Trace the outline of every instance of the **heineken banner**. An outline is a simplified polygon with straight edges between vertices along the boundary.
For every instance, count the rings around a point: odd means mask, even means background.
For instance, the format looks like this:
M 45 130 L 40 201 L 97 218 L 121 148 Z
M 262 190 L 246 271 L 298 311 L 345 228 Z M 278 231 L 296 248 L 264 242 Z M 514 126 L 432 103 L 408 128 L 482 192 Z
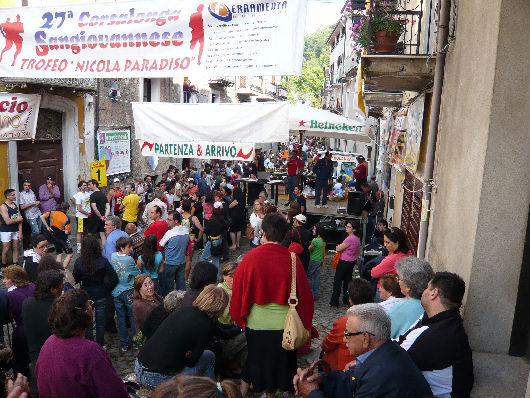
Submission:
M 142 155 L 147 156 L 157 156 L 162 157 L 185 158 L 210 159 L 232 160 L 251 161 L 254 159 L 254 145 L 250 144 L 232 143 L 220 144 L 214 141 L 206 142 L 194 142 L 184 143 L 148 141 L 140 141 L 140 146 Z
M 290 107 L 289 116 L 289 130 L 304 132 L 306 135 L 331 138 L 347 139 L 365 142 L 371 142 L 370 137 L 366 134 L 369 129 L 364 120 L 360 121 L 347 118 L 329 111 L 315 108 L 305 105 L 299 105 Z
M 36 94 L 0 93 L 0 141 L 31 139 L 35 138 L 41 96 Z
M 198 103 L 194 104 L 160 103 L 145 102 L 132 104 L 135 127 L 135 138 L 139 140 L 141 148 L 144 142 L 166 144 L 213 143 L 224 146 L 230 146 L 234 143 L 247 144 L 288 141 L 288 102 L 240 103 Z M 192 153 L 183 157 L 197 157 L 197 150 Z M 216 151 L 216 155 L 207 155 L 214 158 L 220 158 L 221 153 Z M 242 153 L 247 154 L 247 150 L 243 148 Z M 165 156 L 177 156 L 172 153 Z
M 234 0 L 216 1 L 186 0 L 151 0 L 145 1 L 72 4 L 50 7 L 29 7 L 0 9 L 0 49 L 0 76 L 43 78 L 171 77 L 197 75 L 216 77 L 240 75 L 301 75 L 307 0 L 272 1 L 268 0 Z

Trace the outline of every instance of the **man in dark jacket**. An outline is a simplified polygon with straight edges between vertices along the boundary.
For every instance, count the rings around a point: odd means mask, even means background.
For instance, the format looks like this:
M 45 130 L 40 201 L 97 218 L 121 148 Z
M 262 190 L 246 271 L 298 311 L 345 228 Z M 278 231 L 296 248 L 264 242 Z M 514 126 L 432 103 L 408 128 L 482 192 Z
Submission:
M 399 338 L 400 345 L 404 348 L 421 371 L 430 385 L 435 396 L 469 397 L 474 381 L 472 354 L 459 310 L 465 291 L 465 283 L 457 274 L 446 272 L 437 272 L 429 283 L 422 295 L 421 302 L 426 312 L 420 321 Z
M 320 200 L 321 192 L 322 190 L 322 207 L 328 208 L 327 202 L 327 198 L 329 186 L 329 181 L 332 176 L 333 165 L 331 159 L 331 154 L 328 152 L 326 152 L 324 158 L 318 160 L 313 168 L 313 172 L 316 176 L 315 187 L 315 207 L 320 208 Z
M 432 393 L 427 382 L 407 353 L 395 343 L 390 340 L 391 323 L 383 308 L 377 304 L 363 304 L 351 307 L 347 313 L 348 318 L 345 331 L 345 338 L 346 344 L 351 354 L 356 357 L 355 365 L 345 372 L 332 370 L 329 374 L 317 373 L 308 377 L 307 370 L 299 369 L 293 380 L 295 391 L 305 397 L 314 398 L 332 397 L 337 398 L 356 397 L 387 398 L 414 397 L 418 398 L 431 397 Z

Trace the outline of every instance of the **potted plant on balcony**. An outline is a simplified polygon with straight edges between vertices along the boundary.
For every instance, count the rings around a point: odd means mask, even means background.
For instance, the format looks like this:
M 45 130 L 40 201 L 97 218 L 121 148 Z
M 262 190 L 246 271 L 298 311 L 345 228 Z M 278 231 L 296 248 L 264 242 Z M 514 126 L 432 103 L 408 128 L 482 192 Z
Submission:
M 351 9 L 351 6 L 346 9 L 353 21 L 351 37 L 359 44 L 354 49 L 358 55 L 364 49 L 370 49 L 372 53 L 394 53 L 396 50 L 397 43 L 402 32 L 406 21 L 402 20 L 396 15 L 391 15 L 392 8 L 388 6 L 384 2 L 381 4 L 377 4 L 372 8 L 363 11 Z

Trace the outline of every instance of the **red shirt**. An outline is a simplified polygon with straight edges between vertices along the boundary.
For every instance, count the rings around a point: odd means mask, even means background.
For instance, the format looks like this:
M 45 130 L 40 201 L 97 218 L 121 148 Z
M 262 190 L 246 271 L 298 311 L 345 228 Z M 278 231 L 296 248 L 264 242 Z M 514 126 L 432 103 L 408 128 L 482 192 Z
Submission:
M 303 170 L 303 163 L 299 157 L 297 156 L 293 156 L 289 159 L 288 164 L 288 175 L 292 175 L 290 176 L 296 175 Z
M 365 161 L 361 163 L 354 169 L 354 177 L 357 179 L 367 178 L 368 174 L 367 162 Z
M 156 236 L 157 240 L 158 250 L 161 251 L 165 249 L 159 245 L 159 243 L 162 238 L 169 228 L 167 222 L 163 220 L 159 220 L 150 224 L 148 228 L 144 231 L 144 236 L 149 236 L 147 235 L 153 234 Z
M 354 360 L 356 358 L 351 355 L 344 341 L 344 333 L 346 328 L 347 316 L 343 316 L 335 321 L 332 328 L 322 342 L 322 348 L 324 352 L 322 359 L 327 361 L 332 369 L 342 371 L 344 370 L 346 364 Z

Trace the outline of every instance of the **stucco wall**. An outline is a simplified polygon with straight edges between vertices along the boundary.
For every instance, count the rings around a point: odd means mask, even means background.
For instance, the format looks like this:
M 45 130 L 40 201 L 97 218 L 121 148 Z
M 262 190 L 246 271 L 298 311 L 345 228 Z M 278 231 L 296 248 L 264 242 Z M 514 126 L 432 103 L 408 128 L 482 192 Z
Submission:
M 490 0 L 486 8 L 481 0 L 459 1 L 456 37 L 447 56 L 440 120 L 435 175 L 436 192 L 433 198 L 433 209 L 428 249 L 428 259 L 436 270 L 448 270 L 460 274 L 467 283 L 465 321 L 472 348 L 483 351 L 504 353 L 508 351 L 520 269 L 529 197 L 529 176 L 528 159 L 529 147 L 528 120 L 530 99 L 527 87 L 530 67 L 528 59 L 530 48 L 523 32 L 530 17 L 530 8 L 526 0 Z

